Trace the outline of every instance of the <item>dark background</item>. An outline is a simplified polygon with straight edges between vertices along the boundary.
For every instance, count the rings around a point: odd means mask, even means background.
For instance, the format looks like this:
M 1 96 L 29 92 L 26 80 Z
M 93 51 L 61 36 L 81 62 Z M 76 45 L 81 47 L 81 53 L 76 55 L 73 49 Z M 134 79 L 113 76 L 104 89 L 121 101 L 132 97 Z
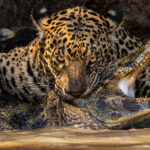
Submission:
M 120 4 L 122 6 L 124 13 L 124 24 L 123 24 L 128 31 L 137 36 L 141 38 L 144 42 L 148 40 L 150 36 L 150 0 L 0 0 L 0 28 L 7 28 L 15 30 L 16 29 L 22 26 L 32 26 L 32 22 L 30 16 L 31 11 L 34 5 L 39 2 L 43 2 L 51 11 L 52 12 L 56 12 L 60 10 L 79 5 L 82 5 L 92 9 L 102 14 L 104 13 L 111 8 L 116 4 Z

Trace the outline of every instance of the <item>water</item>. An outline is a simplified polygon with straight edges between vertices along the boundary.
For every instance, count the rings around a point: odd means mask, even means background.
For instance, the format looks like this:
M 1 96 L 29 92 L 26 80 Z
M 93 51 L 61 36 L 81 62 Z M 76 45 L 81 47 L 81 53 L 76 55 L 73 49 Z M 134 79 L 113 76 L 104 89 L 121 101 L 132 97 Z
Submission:
M 4 131 L 0 132 L 0 149 L 5 150 L 27 150 L 25 149 L 32 150 L 41 150 L 39 149 L 48 150 L 60 150 L 58 149 L 65 150 L 100 150 L 131 150 L 149 150 L 150 148 L 150 129 L 142 129 L 120 130 L 89 130 L 65 128 L 46 128 L 48 129 L 28 130 L 24 130 L 20 131 L 18 130 L 8 131 Z

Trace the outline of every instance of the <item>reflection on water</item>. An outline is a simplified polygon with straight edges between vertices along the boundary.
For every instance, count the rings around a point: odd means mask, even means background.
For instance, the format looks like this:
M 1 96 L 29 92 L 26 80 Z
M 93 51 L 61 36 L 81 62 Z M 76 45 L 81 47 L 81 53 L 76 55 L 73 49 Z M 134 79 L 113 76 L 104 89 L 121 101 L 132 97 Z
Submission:
M 63 150 L 71 150 L 75 149 L 80 150 L 80 149 L 87 150 L 99 150 L 97 149 L 106 150 L 110 149 L 113 150 L 127 150 L 131 149 L 138 150 L 146 150 L 150 149 L 150 129 L 143 129 L 121 130 L 99 130 L 101 131 L 93 130 L 89 130 L 65 128 L 55 128 L 51 129 L 47 128 L 48 129 L 44 129 L 20 131 L 16 130 L 17 131 L 4 131 L 0 132 L 0 149 L 7 150 L 7 149 L 12 150 L 17 150 L 34 149 L 38 150 L 40 149 L 47 150 L 51 149 L 56 150 L 60 149 Z

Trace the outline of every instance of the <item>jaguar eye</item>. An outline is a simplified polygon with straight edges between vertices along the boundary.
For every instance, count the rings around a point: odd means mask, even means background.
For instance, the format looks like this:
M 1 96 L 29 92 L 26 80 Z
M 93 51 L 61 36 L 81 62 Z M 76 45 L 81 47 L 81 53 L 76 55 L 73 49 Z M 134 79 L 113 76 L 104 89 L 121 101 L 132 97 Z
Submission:
M 58 68 L 63 69 L 65 65 L 62 63 L 58 65 Z
M 62 63 L 64 62 L 64 57 L 62 56 L 57 56 L 57 60 Z
M 95 63 L 97 59 L 95 56 L 92 56 L 90 59 L 91 64 L 92 63 Z

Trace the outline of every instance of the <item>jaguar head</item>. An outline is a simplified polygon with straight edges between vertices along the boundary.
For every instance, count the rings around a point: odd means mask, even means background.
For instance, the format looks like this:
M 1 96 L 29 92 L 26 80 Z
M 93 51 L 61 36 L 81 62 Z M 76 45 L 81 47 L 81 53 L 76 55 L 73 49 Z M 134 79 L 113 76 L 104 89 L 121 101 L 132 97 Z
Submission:
M 77 7 L 60 11 L 56 14 L 52 14 L 50 18 L 48 11 L 45 7 L 38 7 L 39 11 L 38 18 L 33 12 L 33 20 L 36 25 L 40 31 L 41 36 L 44 40 L 45 43 L 41 53 L 42 60 L 53 75 L 55 79 L 55 88 L 68 100 L 74 99 L 76 97 L 81 97 L 85 96 L 89 94 L 98 86 L 100 80 L 100 75 L 104 66 L 114 59 L 112 47 L 111 37 L 112 33 L 116 30 L 122 20 L 122 11 L 117 5 L 105 15 L 101 15 L 89 9 L 82 7 Z

